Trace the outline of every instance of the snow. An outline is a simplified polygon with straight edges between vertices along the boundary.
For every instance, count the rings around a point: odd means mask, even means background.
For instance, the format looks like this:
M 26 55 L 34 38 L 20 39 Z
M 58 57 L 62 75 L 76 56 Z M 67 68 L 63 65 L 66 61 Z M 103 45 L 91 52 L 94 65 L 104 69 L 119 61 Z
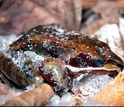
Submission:
M 20 37 L 18 36 L 17 38 L 17 36 L 13 34 L 11 35 L 0 35 L 0 51 L 4 53 L 6 56 L 10 57 L 10 53 L 8 52 L 9 46 L 9 45 L 15 41 Z

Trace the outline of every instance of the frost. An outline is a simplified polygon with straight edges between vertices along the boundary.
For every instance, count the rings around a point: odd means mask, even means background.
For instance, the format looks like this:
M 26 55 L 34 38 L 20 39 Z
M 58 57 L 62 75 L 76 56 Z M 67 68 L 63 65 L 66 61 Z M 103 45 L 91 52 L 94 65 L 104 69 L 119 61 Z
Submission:
M 13 34 L 14 35 L 0 35 L 0 51 L 5 54 L 9 57 L 10 57 L 10 53 L 8 52 L 9 46 L 9 45 L 15 41 L 20 37 L 18 36 L 17 38 L 17 36 Z
M 53 95 L 53 96 L 50 100 L 46 106 L 61 106 L 59 105 L 64 106 L 74 106 L 76 103 L 75 99 L 74 99 L 70 93 L 66 93 L 66 94 L 61 97 L 60 97 L 57 95 Z
M 112 80 L 114 79 L 112 78 L 107 75 L 93 75 L 91 76 L 87 76 L 84 81 L 82 78 L 82 81 L 80 81 L 82 84 L 79 89 L 81 90 L 82 94 L 81 93 L 82 98 L 85 103 L 85 106 L 90 106 L 93 105 L 91 106 L 101 105 L 93 102 L 93 98 L 96 93 L 100 92 L 105 85 Z
M 56 29 L 56 32 L 57 30 L 56 35 L 63 35 L 65 31 L 64 29 L 60 28 Z
M 53 95 L 53 96 L 50 100 L 46 106 L 59 106 L 60 98 L 58 95 Z
M 84 75 L 83 74 L 82 79 L 83 80 L 77 81 L 75 78 L 73 84 L 73 89 L 71 89 L 75 92 L 77 90 L 79 90 L 83 93 L 79 95 L 82 97 L 82 101 L 86 102 L 85 103 L 85 106 L 102 106 L 102 104 L 97 103 L 96 104 L 93 100 L 94 95 L 102 90 L 103 87 L 109 82 L 113 79 L 114 78 L 112 78 L 107 75 Z M 59 105 L 64 106 L 74 106 L 76 103 L 75 99 L 73 98 L 71 93 L 66 93 L 61 97 L 60 97 L 57 95 L 53 95 L 53 96 L 50 100 L 46 106 L 61 106 Z
M 24 53 L 22 52 L 18 52 L 12 57 L 12 61 L 22 69 L 24 70 L 25 68 L 25 72 L 27 70 L 28 72 L 29 67 L 32 66 L 36 67 L 35 68 L 39 67 L 41 63 L 44 59 L 45 58 L 41 55 L 36 54 L 35 52 L 29 51 L 25 51 Z M 29 61 L 29 64 L 25 65 L 26 61 L 28 63 Z M 30 66 L 30 60 L 32 63 Z

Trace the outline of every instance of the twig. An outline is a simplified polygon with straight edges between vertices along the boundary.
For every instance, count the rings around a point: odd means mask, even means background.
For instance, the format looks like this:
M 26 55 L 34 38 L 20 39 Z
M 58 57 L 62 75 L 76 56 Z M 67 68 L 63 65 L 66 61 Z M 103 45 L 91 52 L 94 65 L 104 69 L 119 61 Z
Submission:
M 42 84 L 38 86 L 38 87 L 33 90 L 20 95 L 21 96 L 17 96 L 9 100 L 4 104 L 1 106 L 43 106 L 47 103 L 54 93 L 54 92 L 51 86 L 45 83 Z

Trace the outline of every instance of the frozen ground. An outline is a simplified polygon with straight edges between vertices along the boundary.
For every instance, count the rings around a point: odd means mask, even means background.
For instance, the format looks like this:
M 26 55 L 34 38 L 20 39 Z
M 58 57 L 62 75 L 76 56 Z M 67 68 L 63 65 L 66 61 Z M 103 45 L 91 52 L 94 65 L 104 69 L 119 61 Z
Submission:
M 93 100 L 94 95 L 99 92 L 100 92 L 104 85 L 112 80 L 112 78 L 111 78 L 107 75 L 93 75 L 91 76 L 85 75 L 84 78 L 81 79 L 83 80 L 77 81 L 75 79 L 74 84 L 73 91 L 76 92 L 78 90 L 80 90 L 80 93 L 78 95 L 81 99 L 82 97 L 82 101 L 85 106 L 92 106 L 90 105 L 94 106 L 99 105 L 99 106 L 103 104 L 101 104 L 95 103 Z M 53 96 L 47 105 L 48 106 L 60 106 L 58 105 L 66 106 L 64 105 L 70 106 L 74 106 L 76 103 L 76 101 L 74 97 L 71 97 L 73 96 L 69 93 L 66 94 L 61 97 L 63 98 L 58 97 L 60 96 L 55 95 Z

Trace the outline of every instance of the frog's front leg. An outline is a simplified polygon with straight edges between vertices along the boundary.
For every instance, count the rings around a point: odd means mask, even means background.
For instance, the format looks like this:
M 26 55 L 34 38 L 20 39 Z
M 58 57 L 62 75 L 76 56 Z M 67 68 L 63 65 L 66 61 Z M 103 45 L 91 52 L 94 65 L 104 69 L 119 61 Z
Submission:
M 42 76 L 46 81 L 47 83 L 53 87 L 54 91 L 58 94 L 62 94 L 64 92 L 71 91 L 72 85 L 73 81 L 72 83 L 72 78 L 69 77 L 71 76 L 69 76 L 66 68 L 63 62 L 60 60 L 56 58 L 48 58 L 43 61 L 41 67 L 40 65 L 39 71 Z

